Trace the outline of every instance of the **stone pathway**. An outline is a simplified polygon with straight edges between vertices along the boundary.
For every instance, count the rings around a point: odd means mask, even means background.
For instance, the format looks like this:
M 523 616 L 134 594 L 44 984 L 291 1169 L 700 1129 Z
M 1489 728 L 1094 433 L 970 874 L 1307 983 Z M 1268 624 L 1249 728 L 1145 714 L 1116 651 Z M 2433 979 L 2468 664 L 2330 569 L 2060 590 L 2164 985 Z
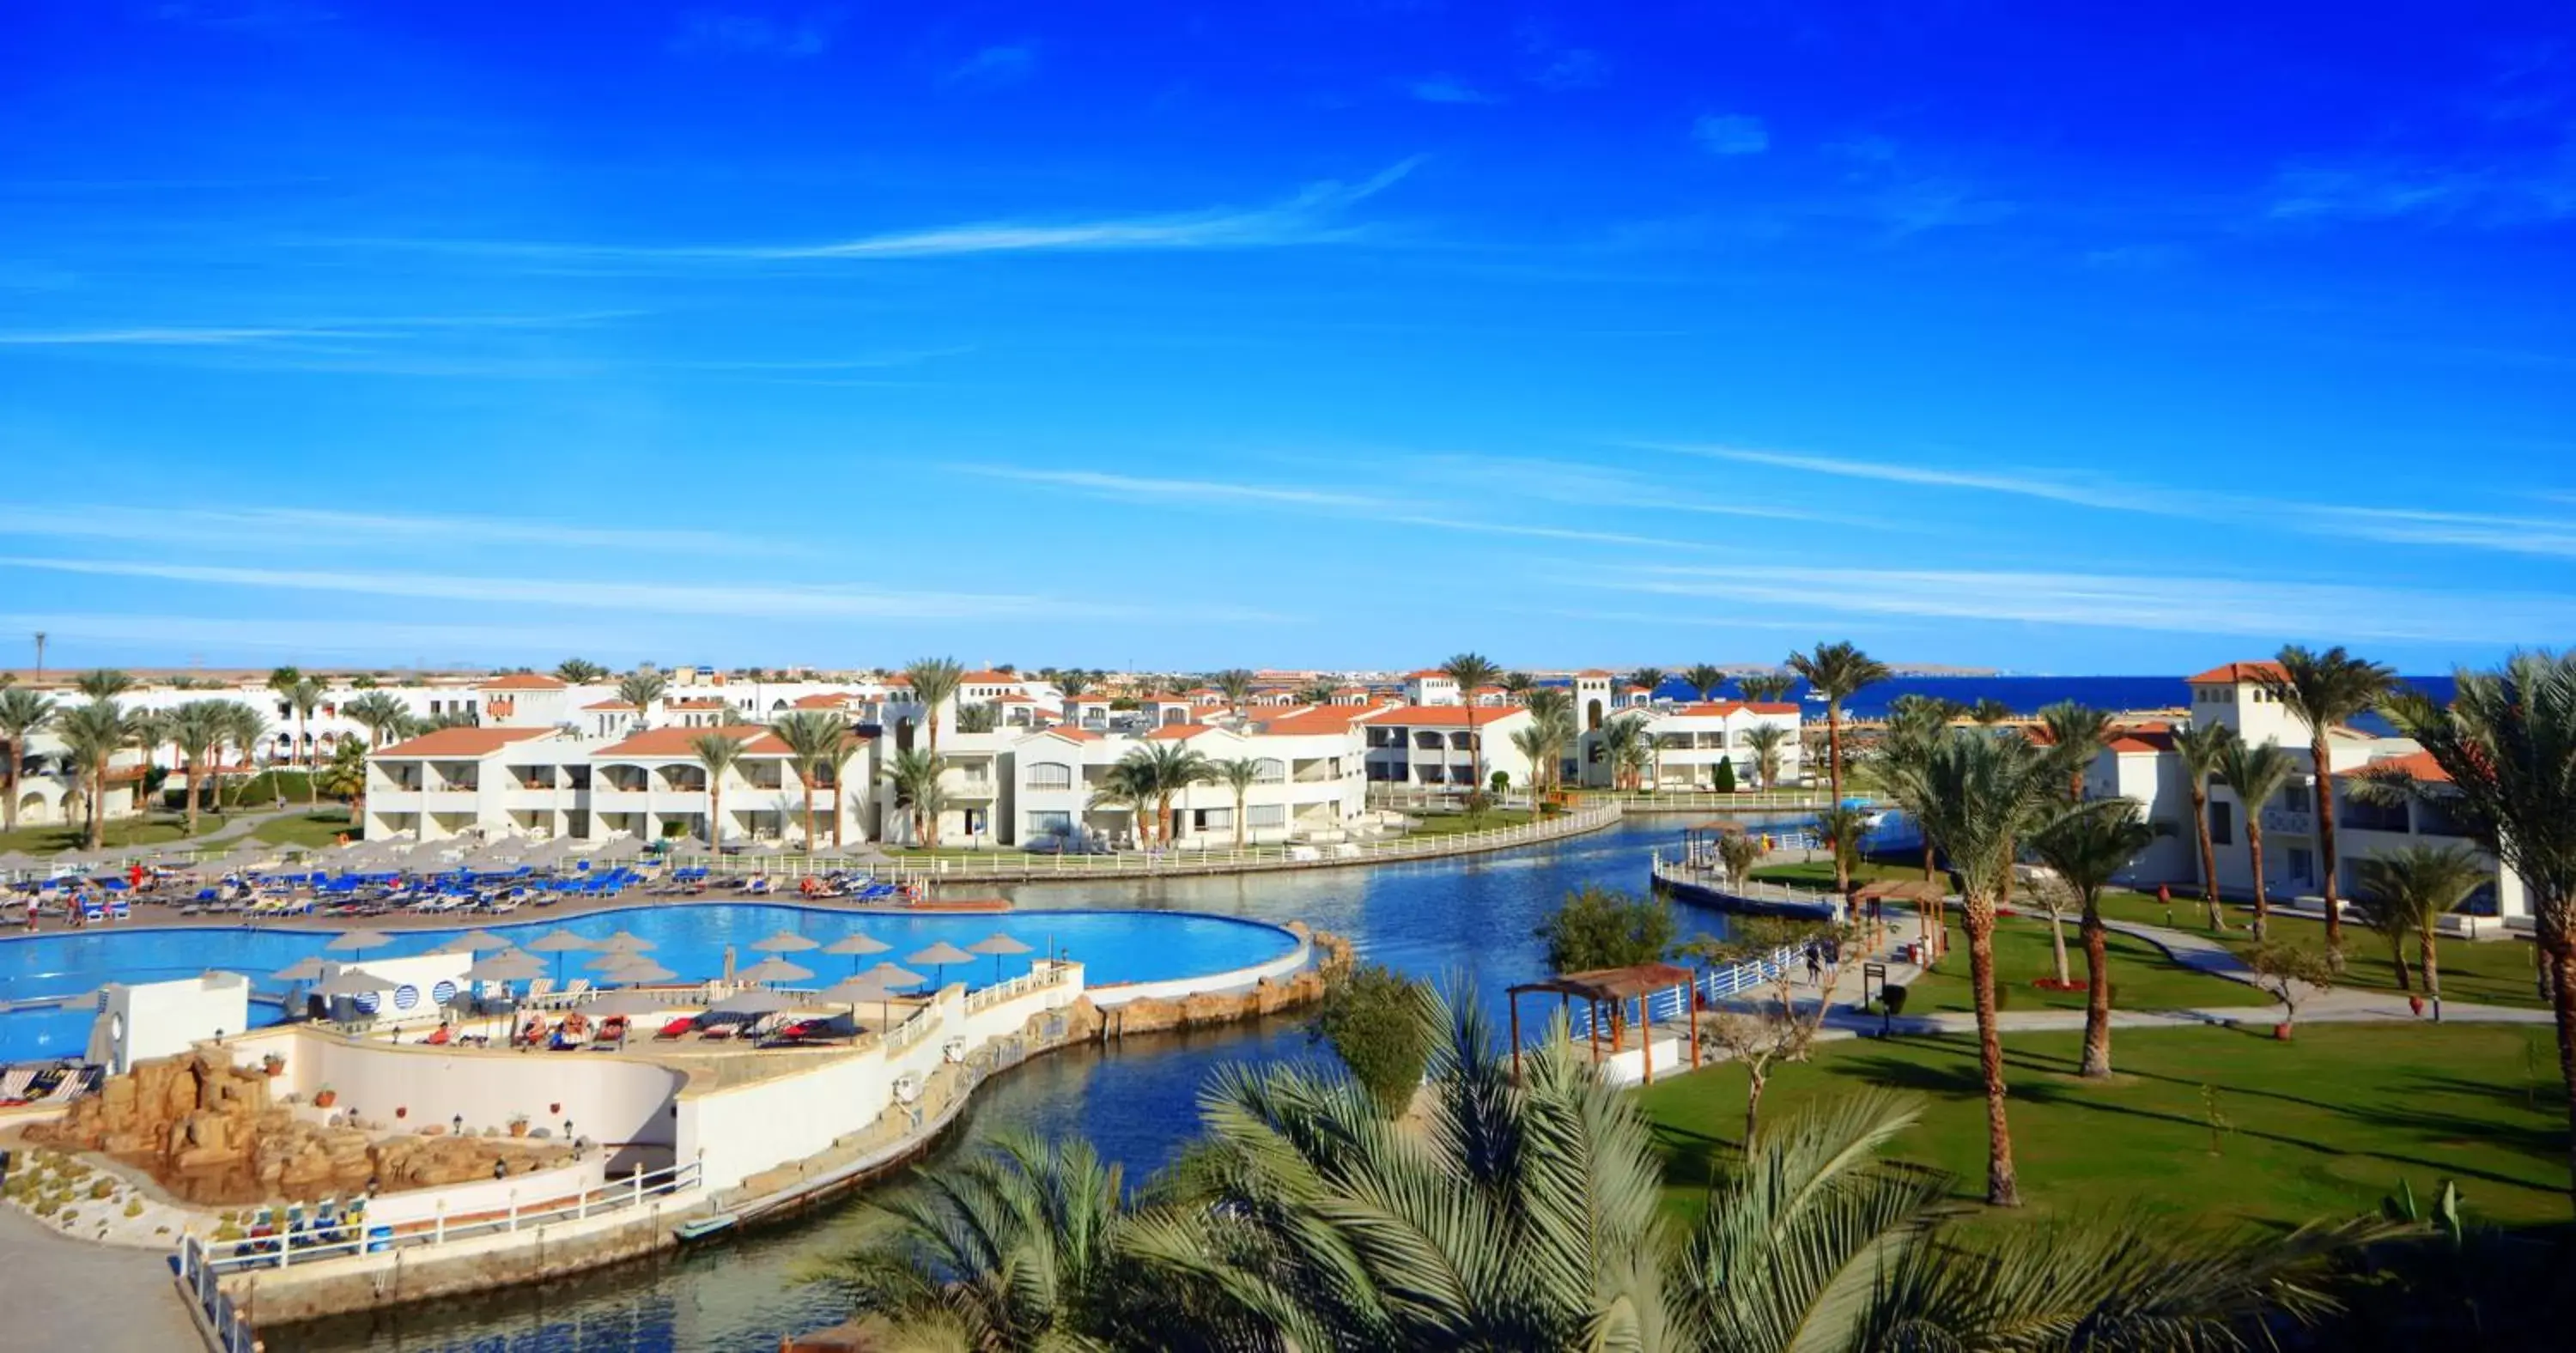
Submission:
M 73 1240 L 55 1234 L 16 1207 L 0 1207 L 0 1283 L 5 1283 L 9 1344 L 22 1347 L 181 1350 L 202 1347 L 201 1339 L 174 1284 L 169 1250 L 152 1253 Z

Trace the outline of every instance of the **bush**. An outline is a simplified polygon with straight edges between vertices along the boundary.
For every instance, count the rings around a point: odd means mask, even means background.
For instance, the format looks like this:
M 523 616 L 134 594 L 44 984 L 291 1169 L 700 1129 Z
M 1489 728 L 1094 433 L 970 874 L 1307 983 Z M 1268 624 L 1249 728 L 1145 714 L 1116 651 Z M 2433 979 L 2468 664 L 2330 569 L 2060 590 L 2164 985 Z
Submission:
M 1675 924 L 1669 909 L 1660 902 L 1592 884 L 1574 891 L 1532 934 L 1546 942 L 1551 971 L 1561 973 L 1627 966 L 1661 959 L 1675 941 Z
M 1734 793 L 1738 787 L 1737 777 L 1731 759 L 1722 759 L 1717 765 L 1714 777 L 1714 791 L 1722 793 Z
M 1394 1118 L 1405 1112 L 1425 1073 L 1433 1042 L 1429 995 L 1422 985 L 1382 965 L 1372 964 L 1348 972 L 1334 981 L 1314 1023 L 1314 1034 L 1329 1043 L 1360 1086 L 1371 1096 L 1384 1116 Z
M 88 1197 L 94 1200 L 103 1200 L 113 1197 L 117 1191 L 115 1179 L 103 1177 L 93 1182 L 88 1191 Z
M 1903 985 L 1887 985 L 1882 987 L 1880 999 L 1885 1012 L 1891 1016 L 1902 1015 L 1910 991 Z
M 128 1199 L 123 1212 L 123 1216 L 130 1219 L 142 1215 L 144 1208 L 143 1201 L 138 1197 Z

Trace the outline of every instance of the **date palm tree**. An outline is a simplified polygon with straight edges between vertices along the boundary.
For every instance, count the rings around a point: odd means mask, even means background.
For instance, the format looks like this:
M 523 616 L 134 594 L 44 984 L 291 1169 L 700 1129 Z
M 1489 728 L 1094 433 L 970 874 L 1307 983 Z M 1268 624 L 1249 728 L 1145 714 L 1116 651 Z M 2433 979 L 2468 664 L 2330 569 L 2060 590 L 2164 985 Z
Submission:
M 1479 653 L 1463 652 L 1449 658 L 1440 669 L 1458 687 L 1464 706 L 1471 756 L 1471 785 L 1480 790 L 1485 781 L 1481 741 L 1478 731 L 1479 708 L 1475 692 L 1493 682 L 1501 670 L 1494 663 Z
M 52 698 L 30 689 L 13 687 L 0 690 L 0 793 L 5 793 L 5 830 L 14 833 L 18 827 L 21 768 L 33 735 L 45 729 L 55 718 L 58 709 Z
M 169 711 L 169 738 L 176 746 L 184 768 L 185 832 L 191 838 L 198 833 L 201 792 L 207 782 L 209 768 L 208 759 L 220 745 L 225 732 L 221 714 L 215 701 L 191 700 Z
M 1848 642 L 1820 643 L 1810 652 L 1790 654 L 1787 666 L 1825 698 L 1827 706 L 1827 756 L 1830 791 L 1836 804 L 1843 800 L 1843 759 L 1840 732 L 1842 703 L 1860 690 L 1890 677 L 1890 669 Z
M 843 718 L 840 736 L 822 740 L 817 748 L 812 767 L 814 774 L 833 790 L 832 843 L 836 850 L 844 845 L 851 803 L 850 788 L 847 781 L 847 765 L 860 749 L 860 741 Z M 836 713 L 829 716 L 838 720 L 843 717 Z
M 805 848 L 809 853 L 816 848 L 814 794 L 821 764 L 849 738 L 849 727 L 843 715 L 836 711 L 796 710 L 784 714 L 767 726 L 770 733 L 787 747 L 790 763 L 796 772 L 802 786 Z
M 1710 663 L 1699 663 L 1682 672 L 1682 679 L 1697 692 L 1702 700 L 1714 701 L 1729 679 L 1724 669 Z
M 919 658 L 905 667 L 904 674 L 909 681 L 914 701 L 922 706 L 927 724 L 927 747 L 931 756 L 937 757 L 939 742 L 939 711 L 956 696 L 962 683 L 963 669 L 952 657 Z
M 118 669 L 93 669 L 83 673 L 74 680 L 74 689 L 88 701 L 115 700 L 135 688 L 136 682 L 130 674 Z
M 103 847 L 105 784 L 114 756 L 132 742 L 132 730 L 126 715 L 113 697 L 93 698 L 58 714 L 53 725 L 88 787 L 86 848 L 95 852 Z
M 2052 745 L 2062 750 L 2072 763 L 2068 797 L 2071 802 L 2085 798 L 2084 776 L 2112 728 L 2111 715 L 2073 700 L 2062 700 L 2043 706 L 2038 712 L 2039 725 L 2047 734 Z
M 1095 684 L 1092 674 L 1083 669 L 1067 668 L 1056 672 L 1052 679 L 1059 692 L 1068 699 L 1082 695 L 1091 690 Z
M 2111 984 L 2108 972 L 2107 937 L 2099 906 L 2102 893 L 2156 838 L 2134 800 L 2120 798 L 2088 802 L 2030 838 L 2033 851 L 2078 896 L 2082 911 L 2080 931 L 2087 969 L 2087 1012 L 2080 1074 L 2091 1078 L 2111 1075 L 2110 1044 Z
M 608 675 L 607 669 L 599 664 L 579 657 L 565 659 L 554 671 L 553 676 L 569 685 L 586 685 L 600 681 Z
M 1630 788 L 1626 778 L 1631 767 L 1639 760 L 1638 752 L 1645 739 L 1646 720 L 1632 715 L 1623 715 L 1606 721 L 1599 731 L 1597 745 L 1612 771 L 1612 789 Z
M 1762 789 L 1769 790 L 1775 788 L 1783 767 L 1783 750 L 1791 736 L 1788 731 L 1776 725 L 1758 723 L 1745 731 L 1746 745 L 1753 754 L 1754 768 Z
M 1234 800 L 1234 845 L 1239 851 L 1245 844 L 1246 804 L 1250 788 L 1259 781 L 1262 763 L 1256 758 L 1234 758 L 1214 762 L 1213 769 L 1216 777 L 1224 782 L 1232 792 Z
M 141 708 L 127 711 L 125 716 L 128 740 L 142 752 L 143 764 L 147 769 L 156 764 L 161 745 L 172 741 L 173 724 L 169 713 L 160 709 Z M 136 794 L 138 807 L 144 806 L 144 794 L 139 785 Z
M 1319 706 L 1329 704 L 1333 697 L 1335 688 L 1332 682 L 1319 679 L 1308 683 L 1298 690 L 1297 698 L 1302 704 Z
M 2493 869 L 2474 852 L 2462 847 L 2417 844 L 2357 861 L 2356 868 L 2364 905 L 2374 924 L 2396 939 L 2411 935 L 2418 945 L 2418 966 L 2426 998 L 2431 1001 L 2435 1021 L 2442 1019 L 2437 944 L 2441 920 L 2494 878 Z M 2403 973 L 2403 952 L 2397 956 Z
M 2222 931 L 2226 928 L 2217 888 L 2214 844 L 2210 826 L 2208 787 L 2211 776 L 2217 773 L 2229 745 L 2240 739 L 2233 729 L 2214 721 L 2205 723 L 2196 722 L 2174 734 L 2174 746 L 2186 780 L 2193 813 L 2201 879 L 2210 930 Z
M 2251 933 L 2258 941 L 2268 935 L 2268 904 L 2263 843 L 2262 806 L 2277 796 L 2297 772 L 2296 763 L 2277 743 L 2268 739 L 2257 746 L 2237 737 L 2226 740 L 2220 750 L 2217 771 L 2234 793 L 2242 809 L 2251 863 L 2254 908 Z
M 745 745 L 730 730 L 704 732 L 689 743 L 691 753 L 705 774 L 708 798 L 707 837 L 711 849 L 721 851 L 724 836 L 721 800 L 723 778 L 741 759 Z M 812 849 L 809 826 L 808 852 Z
M 245 773 L 233 788 L 233 805 L 238 807 L 240 793 L 248 784 L 251 761 L 257 747 L 267 736 L 268 725 L 258 708 L 241 701 L 220 701 L 219 717 L 225 740 L 238 754 Z M 216 793 L 220 807 L 223 794 L 219 759 Z
M 1255 674 L 1248 669 L 1231 668 L 1215 673 L 1210 683 L 1225 699 L 1230 710 L 1238 719 L 1243 715 L 1254 689 Z
M 1534 806 L 1544 792 L 1552 766 L 1551 731 L 1547 724 L 1534 720 L 1510 734 L 1510 743 L 1531 768 L 1530 787 Z
M 1145 769 L 1155 792 L 1157 836 L 1168 843 L 1172 835 L 1172 800 L 1192 785 L 1208 782 L 1217 776 L 1214 763 L 1202 753 L 1173 741 L 1156 741 L 1130 752 L 1129 758 L 1138 760 Z
M 2350 655 L 2339 645 L 2320 653 L 2292 643 L 2279 650 L 2272 669 L 2257 669 L 2257 680 L 2269 695 L 2308 727 L 2315 788 L 2316 823 L 2329 954 L 2339 963 L 2342 943 L 2339 898 L 2339 876 L 2329 735 L 2333 728 L 2377 707 L 2394 690 L 2395 674 L 2392 668 Z
M 1536 722 L 1559 716 L 1571 722 L 1573 716 L 1573 699 L 1571 690 L 1561 686 L 1535 686 L 1524 696 L 1524 704 Z
M 1818 837 L 1827 844 L 1834 862 L 1837 894 L 1848 900 L 1852 892 L 1852 867 L 1859 857 L 1860 845 L 1868 830 L 1869 815 L 1865 810 L 1837 803 L 1820 810 L 1814 823 Z
M 1524 704 L 1530 692 L 1536 688 L 1536 679 L 1526 671 L 1515 669 L 1503 673 L 1496 681 L 1509 700 L 1516 704 Z
M 922 749 L 899 750 L 888 762 L 882 774 L 894 789 L 897 807 L 909 810 L 912 840 L 917 845 L 935 849 L 938 844 L 940 818 L 948 804 L 944 784 L 945 761 L 935 754 Z
M 2534 913 L 2535 934 L 2556 1026 L 2562 1079 L 2576 1086 L 2576 774 L 2576 654 L 2516 653 L 2498 670 L 2457 672 L 2455 695 L 2447 708 L 2417 690 L 2401 690 L 2388 703 L 2390 717 L 2431 756 L 2448 780 L 2441 795 L 2446 812 L 2465 824 L 2491 855 L 2520 878 Z M 2576 1194 L 2576 1130 L 2570 1131 L 2571 1194 Z M 2571 1129 L 2576 1129 L 2576 1095 L 2568 1100 Z
M 317 750 L 313 745 L 307 731 L 308 721 L 325 701 L 328 691 L 318 680 L 304 676 L 284 694 L 296 721 L 298 753 L 308 775 L 308 805 L 318 803 L 318 793 L 311 785 L 311 778 L 318 766 Z
M 1149 822 L 1156 796 L 1150 770 L 1131 755 L 1106 769 L 1090 799 L 1089 806 L 1097 808 L 1125 808 L 1130 812 L 1131 828 L 1138 848 L 1145 848 L 1151 841 Z
M 1947 856 L 1960 881 L 1964 924 L 1970 942 L 1973 992 L 1986 1097 L 1989 1146 L 1988 1201 L 1997 1206 L 2018 1206 L 1996 1005 L 1994 940 L 1996 908 L 2011 887 L 2015 842 L 2047 831 L 2061 815 L 2077 810 L 2064 802 L 2062 766 L 2018 733 L 1991 734 L 1954 728 L 1946 730 L 1919 765 L 1898 770 L 1917 779 L 1904 796 L 1922 809 L 1921 826 Z
M 1644 688 L 1651 699 L 1667 678 L 1667 673 L 1661 669 L 1649 666 L 1635 669 L 1628 673 L 1625 679 L 1627 685 Z
M 618 700 L 635 708 L 636 727 L 648 726 L 652 705 L 666 694 L 669 688 L 669 680 L 666 674 L 651 670 L 638 670 L 620 678 L 616 686 Z
M 1738 677 L 1736 683 L 1742 698 L 1749 703 L 1778 703 L 1786 698 L 1798 679 L 1791 674 L 1771 672 L 1750 674 Z
M 361 695 L 342 706 L 341 714 L 369 730 L 369 747 L 381 747 L 408 722 L 409 714 L 397 697 L 381 691 L 372 691 Z

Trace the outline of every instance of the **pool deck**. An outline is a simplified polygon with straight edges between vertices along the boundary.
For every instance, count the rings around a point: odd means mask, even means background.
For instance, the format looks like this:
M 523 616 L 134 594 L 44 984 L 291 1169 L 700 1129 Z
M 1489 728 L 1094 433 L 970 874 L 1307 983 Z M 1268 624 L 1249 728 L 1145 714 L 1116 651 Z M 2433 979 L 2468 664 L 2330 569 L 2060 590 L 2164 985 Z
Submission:
M 94 1244 L 54 1233 L 17 1207 L 0 1207 L 0 1274 L 5 1274 L 9 1327 L 40 1336 L 30 1347 L 178 1350 L 203 1347 L 202 1338 L 174 1284 L 168 1254 Z

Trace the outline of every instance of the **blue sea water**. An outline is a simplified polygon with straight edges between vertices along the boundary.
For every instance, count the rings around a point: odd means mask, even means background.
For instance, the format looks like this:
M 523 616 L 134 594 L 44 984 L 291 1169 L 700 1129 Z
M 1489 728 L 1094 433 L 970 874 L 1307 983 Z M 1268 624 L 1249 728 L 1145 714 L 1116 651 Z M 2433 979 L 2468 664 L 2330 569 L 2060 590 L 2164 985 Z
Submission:
M 1996 675 L 1900 676 L 1864 688 L 1845 703 L 1846 713 L 1859 718 L 1883 717 L 1897 698 L 1914 694 L 1972 705 L 1986 698 L 1999 700 L 2017 714 L 2030 715 L 2049 704 L 2066 699 L 2112 712 L 2188 707 L 2189 693 L 2182 674 L 2147 676 Z M 2406 682 L 2445 702 L 2455 689 L 2451 676 L 2405 677 Z M 1677 677 L 1668 676 L 1657 689 L 1658 698 L 1681 700 L 1698 699 L 1698 693 Z M 1741 691 L 1731 683 L 1721 698 L 1741 698 Z M 1803 700 L 1808 688 L 1801 681 L 1790 698 Z

